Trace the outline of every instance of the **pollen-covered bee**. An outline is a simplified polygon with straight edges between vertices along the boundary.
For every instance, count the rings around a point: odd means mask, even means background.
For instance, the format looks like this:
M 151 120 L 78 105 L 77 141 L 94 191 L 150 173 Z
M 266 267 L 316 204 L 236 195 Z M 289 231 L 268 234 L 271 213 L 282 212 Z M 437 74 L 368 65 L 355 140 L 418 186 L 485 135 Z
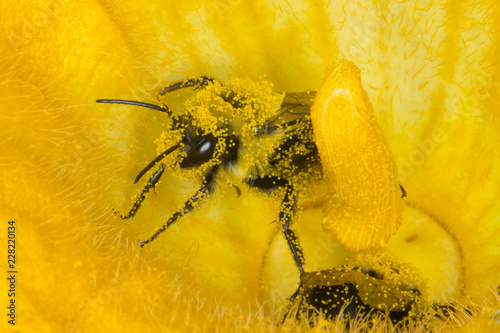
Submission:
M 298 238 L 290 227 L 303 191 L 313 181 L 320 180 L 322 176 L 320 158 L 313 137 L 313 131 L 310 114 L 314 93 L 276 93 L 269 83 L 233 78 L 224 83 L 203 75 L 174 83 L 161 90 L 157 97 L 160 101 L 169 93 L 184 88 L 192 87 L 197 91 L 185 104 L 185 110 L 176 115 L 162 102 L 160 106 L 136 101 L 109 99 L 100 99 L 95 102 L 134 105 L 154 109 L 167 114 L 172 119 L 169 133 L 164 133 L 157 143 L 161 153 L 139 173 L 134 182 L 138 182 L 143 175 L 151 171 L 150 177 L 126 215 L 118 215 L 124 219 L 133 217 L 142 204 L 147 192 L 157 184 L 166 168 L 171 168 L 181 177 L 199 180 L 200 186 L 177 212 L 173 213 L 149 239 L 140 242 L 141 247 L 151 242 L 182 216 L 191 211 L 214 192 L 217 178 L 224 177 L 234 184 L 242 183 L 269 195 L 280 196 L 281 202 L 278 219 L 298 270 L 303 274 L 304 256 Z

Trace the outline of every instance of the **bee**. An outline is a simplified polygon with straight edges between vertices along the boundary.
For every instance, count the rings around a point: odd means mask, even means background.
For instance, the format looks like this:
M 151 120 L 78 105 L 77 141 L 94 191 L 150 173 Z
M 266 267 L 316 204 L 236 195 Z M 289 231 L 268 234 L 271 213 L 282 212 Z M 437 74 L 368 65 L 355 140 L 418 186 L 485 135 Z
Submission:
M 239 182 L 267 195 L 279 196 L 281 201 L 278 217 L 287 243 L 300 274 L 304 273 L 304 255 L 298 237 L 291 227 L 303 189 L 313 180 L 321 181 L 322 173 L 320 159 L 313 137 L 313 130 L 310 115 L 314 92 L 276 94 L 270 84 L 253 82 L 241 79 L 231 79 L 224 83 L 204 75 L 176 82 L 162 89 L 157 96 L 160 102 L 168 94 L 180 89 L 193 88 L 196 92 L 192 99 L 187 100 L 185 110 L 176 115 L 166 104 L 156 105 L 136 101 L 112 99 L 98 99 L 96 103 L 124 104 L 154 109 L 171 117 L 170 129 L 160 144 L 162 152 L 140 171 L 134 181 L 134 185 L 146 174 L 151 171 L 150 177 L 126 215 L 117 214 L 123 219 L 133 218 L 150 190 L 155 187 L 167 167 L 171 168 L 182 177 L 199 180 L 200 186 L 186 201 L 178 211 L 172 214 L 154 234 L 139 243 L 141 247 L 153 241 L 181 217 L 190 212 L 214 193 L 217 178 L 222 176 Z

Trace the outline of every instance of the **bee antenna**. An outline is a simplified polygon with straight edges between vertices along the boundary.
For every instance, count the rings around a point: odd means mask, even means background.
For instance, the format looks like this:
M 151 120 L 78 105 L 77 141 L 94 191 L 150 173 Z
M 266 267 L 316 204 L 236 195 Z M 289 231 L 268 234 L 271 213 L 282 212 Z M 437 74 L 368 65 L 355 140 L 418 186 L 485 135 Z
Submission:
M 136 184 L 144 174 L 148 172 L 155 164 L 174 151 L 180 147 L 180 143 L 177 144 L 169 148 L 163 152 L 159 155 L 146 166 L 137 176 L 134 181 L 134 184 Z
M 118 104 L 133 105 L 148 108 L 167 113 L 168 115 L 172 115 L 172 112 L 170 111 L 166 105 L 160 106 L 156 105 L 137 101 L 126 100 L 112 99 L 98 99 L 97 98 L 96 103 L 103 103 Z

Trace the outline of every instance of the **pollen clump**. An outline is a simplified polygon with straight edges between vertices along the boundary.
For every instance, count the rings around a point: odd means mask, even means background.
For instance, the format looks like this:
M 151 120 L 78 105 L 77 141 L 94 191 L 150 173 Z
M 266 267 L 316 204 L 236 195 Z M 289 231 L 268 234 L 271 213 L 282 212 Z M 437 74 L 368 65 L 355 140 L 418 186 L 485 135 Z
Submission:
M 256 82 L 249 79 L 239 78 L 232 77 L 225 82 L 216 81 L 198 92 L 185 102 L 186 112 L 193 118 L 193 124 L 203 129 L 207 132 L 213 133 L 224 126 L 229 125 L 237 130 L 238 134 L 243 137 L 255 136 L 255 128 L 264 123 L 267 119 L 271 118 L 280 107 L 283 95 L 275 92 L 271 83 L 263 81 Z
M 336 234 L 339 241 L 348 248 L 355 251 L 376 249 L 384 246 L 399 227 L 402 221 L 403 202 L 396 165 L 388 143 L 377 122 L 375 114 L 361 83 L 359 69 L 350 62 L 341 61 L 335 68 L 319 90 L 313 105 L 311 114 L 316 144 L 322 161 L 323 170 L 329 189 L 322 226 L 325 231 Z

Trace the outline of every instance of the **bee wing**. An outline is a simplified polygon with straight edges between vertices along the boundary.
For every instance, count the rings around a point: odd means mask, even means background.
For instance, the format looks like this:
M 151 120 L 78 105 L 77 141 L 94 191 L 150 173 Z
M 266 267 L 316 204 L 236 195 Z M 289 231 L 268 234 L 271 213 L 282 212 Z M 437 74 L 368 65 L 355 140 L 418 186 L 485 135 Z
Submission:
M 292 125 L 296 123 L 305 117 L 310 115 L 312 106 L 316 92 L 296 92 L 292 93 L 285 93 L 281 106 L 281 107 L 272 118 L 270 118 L 263 126 L 264 133 L 271 133 L 281 127 Z

